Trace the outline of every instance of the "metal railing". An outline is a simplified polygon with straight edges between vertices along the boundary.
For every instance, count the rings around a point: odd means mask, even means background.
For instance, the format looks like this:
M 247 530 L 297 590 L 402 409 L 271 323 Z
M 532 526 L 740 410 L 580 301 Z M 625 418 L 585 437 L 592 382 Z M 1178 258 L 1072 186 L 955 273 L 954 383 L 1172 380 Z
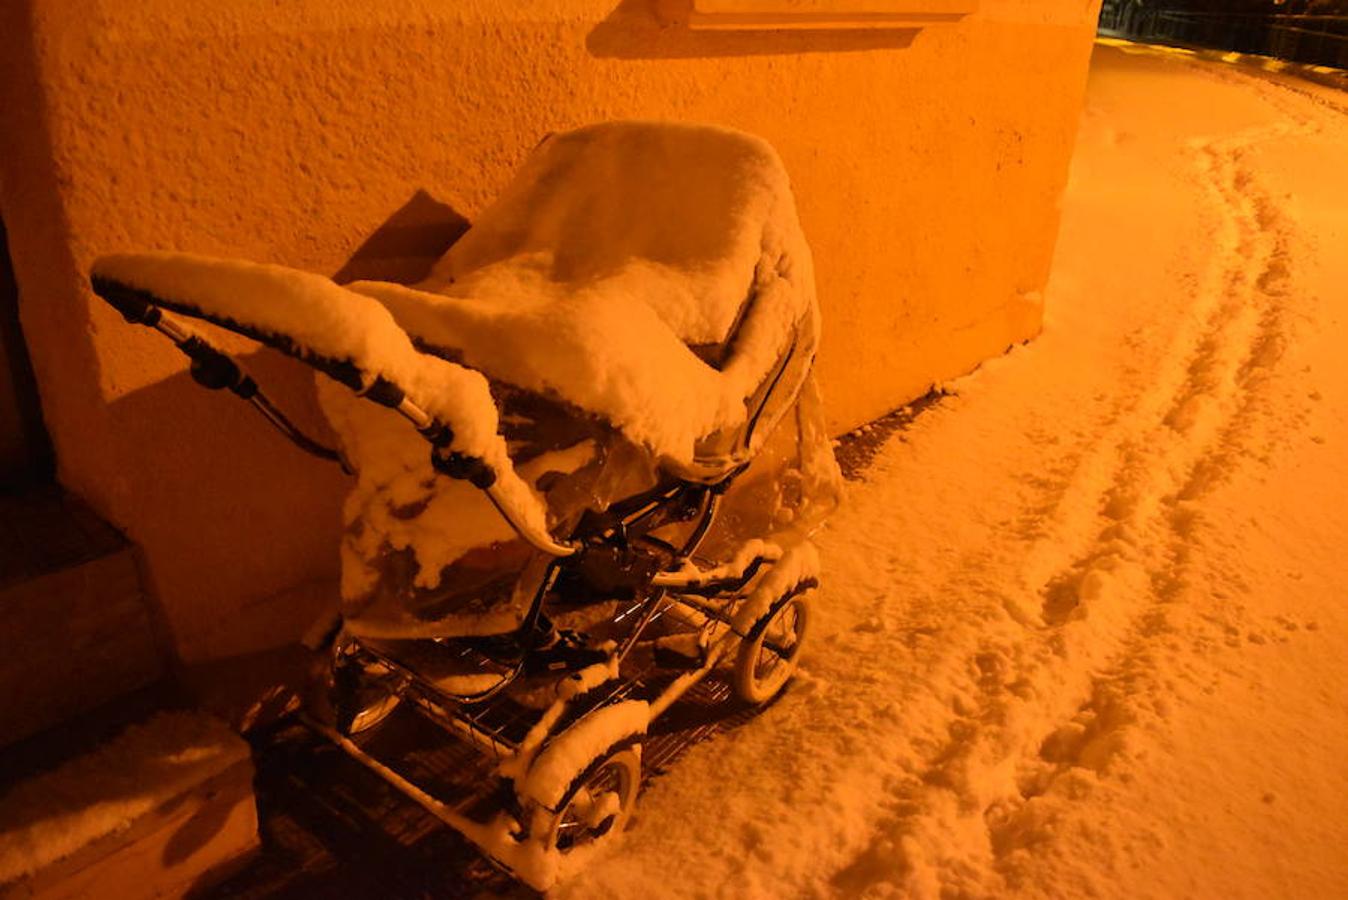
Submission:
M 1148 4 L 1132 0 L 1104 0 L 1098 27 L 1101 31 L 1151 42 L 1234 51 L 1305 63 L 1348 69 L 1348 4 L 1342 14 L 1298 14 L 1243 12 L 1210 12 Z

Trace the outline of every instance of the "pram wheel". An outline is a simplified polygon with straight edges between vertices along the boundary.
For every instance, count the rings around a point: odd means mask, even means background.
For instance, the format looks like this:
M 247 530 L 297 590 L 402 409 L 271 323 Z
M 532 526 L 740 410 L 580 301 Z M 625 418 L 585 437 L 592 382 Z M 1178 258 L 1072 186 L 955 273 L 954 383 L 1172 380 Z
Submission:
M 400 696 L 381 689 L 368 689 L 357 695 L 357 705 L 347 733 L 351 735 L 359 734 L 375 727 L 384 721 L 400 703 Z
M 385 720 L 400 704 L 401 697 L 379 686 L 364 686 L 357 690 L 349 715 L 351 720 L 344 730 L 341 726 L 340 718 L 333 700 L 330 685 L 321 681 L 309 690 L 305 706 L 308 713 L 323 724 L 336 728 L 347 736 L 356 735 L 374 728 Z
M 550 830 L 552 846 L 563 856 L 582 847 L 593 846 L 620 833 L 631 816 L 641 781 L 640 746 L 628 744 L 610 749 L 595 760 L 574 781 L 563 797 L 561 807 Z
M 383 722 L 400 704 L 402 698 L 386 686 L 372 679 L 364 678 L 355 663 L 349 662 L 343 665 L 333 665 L 331 660 L 326 660 L 311 680 L 305 705 L 309 713 L 322 722 L 349 736 L 368 731 Z
M 756 705 L 765 703 L 779 694 L 796 670 L 809 623 L 810 605 L 807 593 L 796 593 L 779 600 L 766 614 L 760 617 L 740 645 L 734 669 L 734 686 L 739 698 Z

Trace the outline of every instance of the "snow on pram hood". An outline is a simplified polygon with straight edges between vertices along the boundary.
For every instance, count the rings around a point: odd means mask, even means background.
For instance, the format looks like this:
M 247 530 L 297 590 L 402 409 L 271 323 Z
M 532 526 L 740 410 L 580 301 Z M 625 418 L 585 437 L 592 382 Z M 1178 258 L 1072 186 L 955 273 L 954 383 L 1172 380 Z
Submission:
M 282 266 L 172 252 L 147 252 L 101 256 L 93 266 L 94 277 L 110 280 L 153 295 L 164 306 L 242 327 L 250 332 L 279 337 L 294 345 L 301 355 L 351 363 L 368 376 L 384 376 L 408 392 L 429 413 L 453 428 L 457 448 L 488 459 L 505 447 L 497 434 L 498 418 L 486 379 L 480 373 L 416 351 L 407 335 L 383 305 L 345 289 L 322 276 Z
M 771 268 L 786 254 L 808 264 L 808 253 L 800 236 L 788 176 L 774 148 L 764 140 L 736 130 L 704 124 L 644 121 L 624 121 L 596 124 L 544 138 L 498 198 L 442 258 L 422 287 L 439 292 L 469 276 L 503 263 L 528 277 L 540 273 L 566 291 L 618 275 L 649 305 L 678 337 L 691 344 L 718 343 L 731 332 L 762 263 Z
M 698 439 L 745 421 L 745 401 L 785 351 L 797 324 L 808 317 L 811 336 L 817 326 L 812 261 L 798 221 L 786 172 L 772 147 L 760 139 L 716 126 L 620 121 L 587 127 L 544 140 L 500 198 L 440 261 L 429 278 L 415 289 L 381 282 L 356 282 L 349 289 L 380 299 L 415 340 L 463 359 L 465 364 L 520 387 L 559 397 L 614 424 L 632 440 L 677 463 L 691 464 Z M 689 345 L 716 345 L 730 340 L 730 353 L 719 371 L 694 354 Z
M 409 337 L 456 357 L 490 377 L 560 398 L 611 422 L 635 442 L 676 463 L 692 464 L 696 440 L 745 421 L 745 401 L 784 352 L 798 323 L 807 318 L 811 335 L 817 325 L 811 257 L 799 226 L 786 172 L 772 147 L 758 138 L 715 126 L 621 121 L 593 126 L 546 139 L 500 198 L 446 255 L 418 288 L 368 281 L 342 287 L 321 276 L 280 266 L 167 252 L 105 255 L 95 263 L 94 274 L 152 294 L 171 308 L 191 307 L 204 315 L 290 340 L 300 351 L 354 364 L 367 373 L 385 375 L 456 433 L 455 449 L 483 458 L 503 472 L 504 445 L 497 436 L 497 413 L 481 374 L 414 349 Z M 730 340 L 730 354 L 718 372 L 689 348 Z

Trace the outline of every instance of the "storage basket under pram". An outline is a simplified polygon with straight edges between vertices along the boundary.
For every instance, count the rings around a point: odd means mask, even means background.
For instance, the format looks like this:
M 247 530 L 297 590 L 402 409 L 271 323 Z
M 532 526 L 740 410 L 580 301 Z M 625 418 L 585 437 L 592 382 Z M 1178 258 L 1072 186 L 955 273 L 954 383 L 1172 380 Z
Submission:
M 598 125 L 545 138 L 498 200 L 415 287 L 368 281 L 339 286 L 322 277 L 279 267 L 166 252 L 105 256 L 94 265 L 93 288 L 131 320 L 167 334 L 191 359 L 195 380 L 245 397 L 307 451 L 341 461 L 356 477 L 345 507 L 340 615 L 328 637 L 329 661 L 307 714 L 314 727 L 478 845 L 486 854 L 540 890 L 623 827 L 639 787 L 642 743 L 652 721 L 708 676 L 727 679 L 742 700 L 759 705 L 778 694 L 798 664 L 819 563 L 808 537 L 837 502 L 839 482 L 811 373 L 819 326 L 811 262 L 782 165 L 769 144 L 745 134 L 707 126 L 633 122 Z M 173 314 L 198 318 L 257 339 L 319 369 L 319 398 L 340 444 L 331 451 L 300 433 L 237 365 Z M 379 752 L 378 726 L 400 705 L 437 724 L 464 749 L 457 790 L 426 783 Z

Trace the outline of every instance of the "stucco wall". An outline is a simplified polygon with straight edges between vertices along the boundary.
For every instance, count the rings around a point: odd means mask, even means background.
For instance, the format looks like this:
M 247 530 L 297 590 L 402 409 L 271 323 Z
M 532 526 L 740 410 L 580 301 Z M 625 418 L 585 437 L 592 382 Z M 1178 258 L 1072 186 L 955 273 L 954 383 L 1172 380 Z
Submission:
M 88 293 L 84 275 L 96 254 L 122 249 L 163 248 L 253 258 L 334 274 L 381 224 L 423 190 L 471 221 L 542 134 L 600 119 L 638 117 L 709 120 L 760 133 L 777 145 L 791 174 L 815 257 L 826 333 L 818 365 L 835 429 L 841 430 L 878 415 L 1035 332 L 1099 1 L 984 0 L 981 11 L 960 23 L 910 31 L 700 33 L 660 27 L 643 0 L 553 0 L 495 4 L 479 0 L 358 2 L 20 0 L 0 10 L 5 41 L 0 201 L 21 286 L 23 319 L 63 480 L 142 545 L 163 621 L 182 655 L 199 658 L 283 635 L 320 603 L 333 570 L 342 477 L 290 448 L 236 401 L 196 390 L 168 342 L 127 326 Z M 300 420 L 316 428 L 311 384 L 290 362 L 255 352 L 246 360 Z M 413 222 L 399 234 L 413 256 L 435 246 L 436 231 Z

